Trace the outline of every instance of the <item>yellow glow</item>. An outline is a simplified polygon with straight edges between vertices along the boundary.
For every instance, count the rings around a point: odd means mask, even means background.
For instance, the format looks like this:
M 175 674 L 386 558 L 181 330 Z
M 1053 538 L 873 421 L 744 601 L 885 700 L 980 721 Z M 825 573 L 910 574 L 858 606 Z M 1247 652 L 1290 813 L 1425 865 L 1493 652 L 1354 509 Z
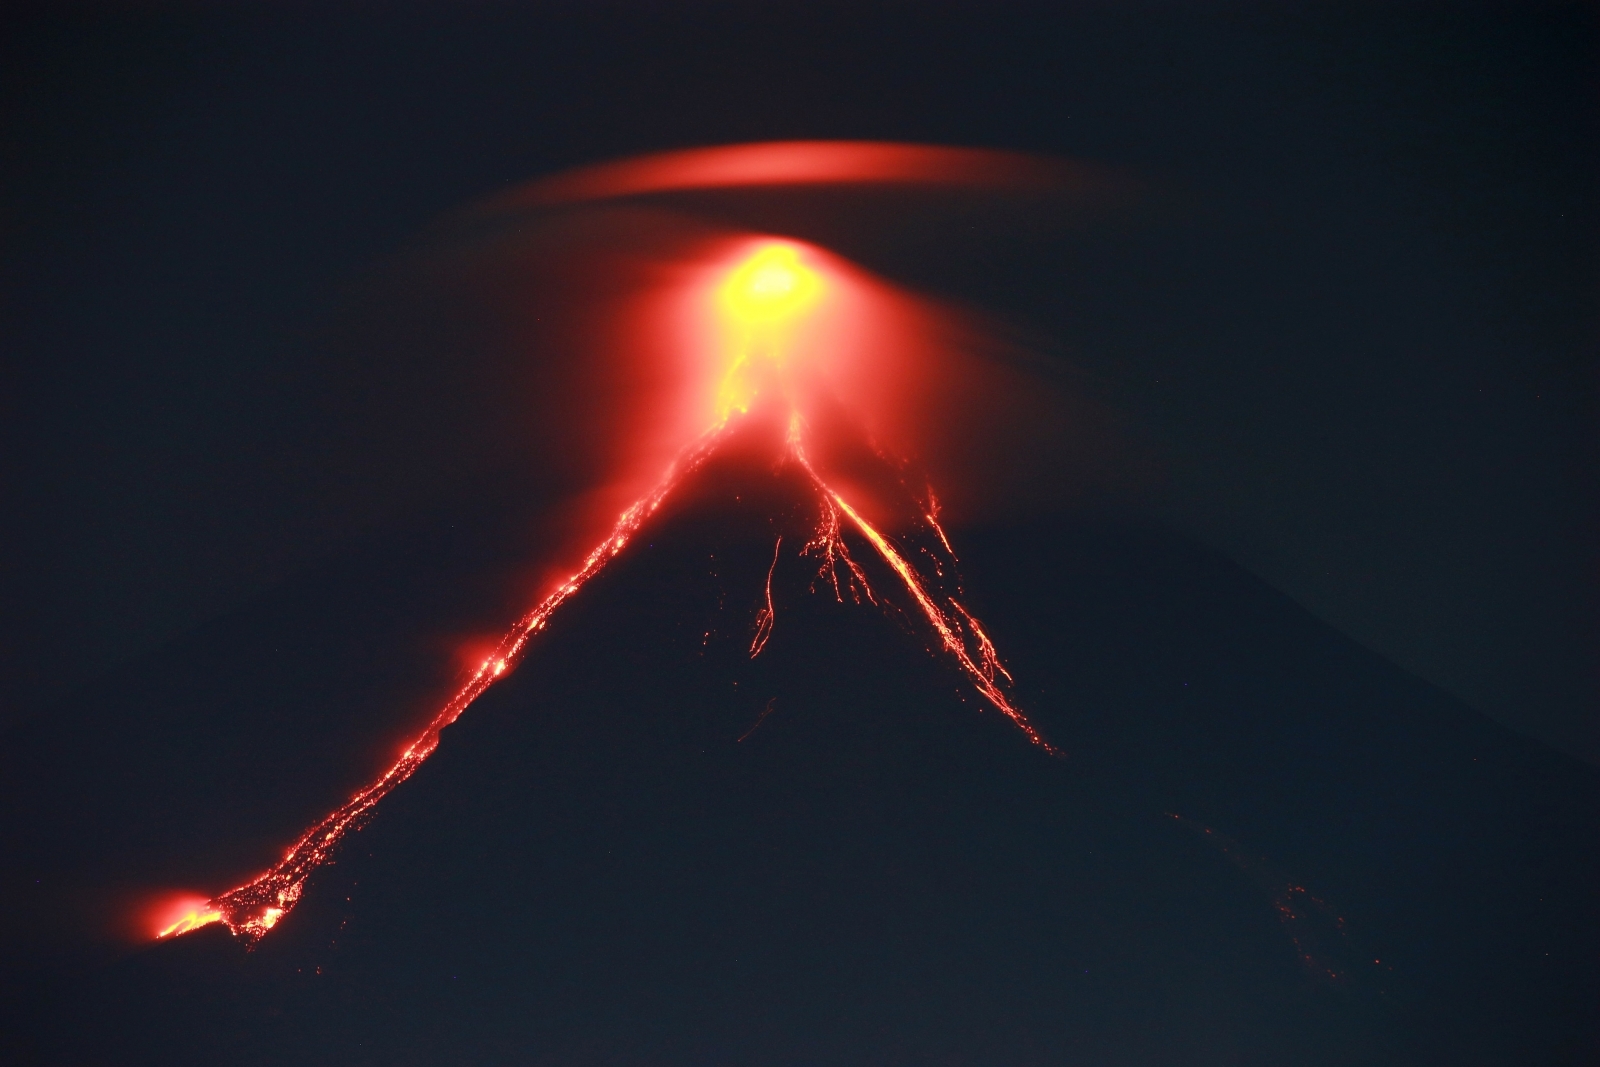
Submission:
M 724 306 L 735 320 L 747 324 L 779 323 L 791 319 L 812 304 L 820 293 L 821 285 L 818 275 L 800 262 L 797 248 L 787 244 L 773 243 L 763 247 L 734 270 L 721 288 L 720 295 Z
M 779 366 L 789 353 L 791 326 L 816 303 L 822 292 L 822 280 L 816 272 L 801 262 L 797 246 L 775 242 L 763 246 L 737 266 L 718 289 L 718 300 L 728 326 L 729 360 L 717 395 L 717 417 L 724 420 L 735 410 L 746 412 L 759 389 L 762 376 L 757 367 L 758 360 Z
M 224 919 L 221 911 L 207 904 L 193 909 L 171 924 L 163 929 L 157 935 L 158 939 L 172 937 Z

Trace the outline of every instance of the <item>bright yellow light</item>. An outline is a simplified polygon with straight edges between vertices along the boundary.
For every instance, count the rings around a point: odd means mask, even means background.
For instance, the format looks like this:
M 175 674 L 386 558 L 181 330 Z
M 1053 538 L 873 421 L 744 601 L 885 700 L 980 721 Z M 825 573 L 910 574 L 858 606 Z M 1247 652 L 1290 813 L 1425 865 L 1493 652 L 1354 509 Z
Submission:
M 792 245 L 774 243 L 763 247 L 734 270 L 722 287 L 720 295 L 724 306 L 736 320 L 749 324 L 780 322 L 791 318 L 808 307 L 820 293 L 820 280 L 816 273 L 801 263 L 797 249 Z
M 797 246 L 773 241 L 764 245 L 733 269 L 718 290 L 718 299 L 730 330 L 728 359 L 717 397 L 718 419 L 725 419 L 735 410 L 747 412 L 763 381 L 772 382 L 772 371 L 782 366 L 792 342 L 791 326 L 819 299 L 824 284 L 817 273 L 801 262 Z

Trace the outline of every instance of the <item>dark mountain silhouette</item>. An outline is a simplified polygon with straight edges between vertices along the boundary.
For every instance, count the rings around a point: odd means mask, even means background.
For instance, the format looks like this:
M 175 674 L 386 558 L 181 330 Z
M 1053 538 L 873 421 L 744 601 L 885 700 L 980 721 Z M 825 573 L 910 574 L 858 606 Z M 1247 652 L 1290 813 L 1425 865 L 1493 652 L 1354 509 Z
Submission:
M 811 561 L 783 552 L 773 578 L 777 625 L 759 658 L 748 653 L 775 537 L 801 544 L 812 517 L 800 483 L 768 462 L 732 452 L 691 480 L 637 542 L 559 613 L 520 666 L 447 731 L 438 751 L 310 881 L 301 904 L 251 952 L 218 925 L 32 986 L 14 974 L 10 1028 L 30 1057 L 72 1064 L 813 1064 L 1514 1064 L 1591 1062 L 1596 1050 L 1600 782 L 1594 771 L 1501 729 L 1351 643 L 1225 561 L 1148 524 L 1100 510 L 959 536 L 971 602 L 1018 678 L 1019 702 L 1065 756 L 1050 758 L 974 695 L 861 551 L 887 608 L 836 600 Z M 6 804 L 11 853 L 66 885 L 122 855 L 146 879 L 188 848 L 187 878 L 247 876 L 347 789 L 326 752 L 299 763 L 281 740 L 252 757 L 247 714 L 213 703 L 240 689 L 240 652 L 315 616 L 330 647 L 365 650 L 352 674 L 347 651 L 307 675 L 331 680 L 312 704 L 357 692 L 422 613 L 453 601 L 391 588 L 388 605 L 330 617 L 328 582 L 314 581 L 151 663 L 128 669 L 10 745 Z M 111 722 L 112 702 L 177 671 L 204 700 L 169 689 L 162 735 L 102 742 L 74 765 L 74 745 Z M 430 537 L 387 546 L 393 572 L 505 567 L 510 539 Z M 329 752 L 349 754 L 371 710 L 330 722 Z M 164 801 L 150 791 L 150 766 L 199 777 Z M 215 807 L 185 825 L 180 814 L 204 800 L 239 821 L 231 846 Z M 274 737 L 313 731 L 309 712 L 287 712 Z M 156 756 L 172 735 L 192 739 L 178 755 Z M 214 721 L 217 738 L 192 740 L 198 721 Z M 283 781 L 270 813 L 263 781 Z M 142 766 L 106 783 L 106 766 Z M 253 699 L 278 707 L 266 681 Z M 49 958 L 47 935 L 27 959 Z

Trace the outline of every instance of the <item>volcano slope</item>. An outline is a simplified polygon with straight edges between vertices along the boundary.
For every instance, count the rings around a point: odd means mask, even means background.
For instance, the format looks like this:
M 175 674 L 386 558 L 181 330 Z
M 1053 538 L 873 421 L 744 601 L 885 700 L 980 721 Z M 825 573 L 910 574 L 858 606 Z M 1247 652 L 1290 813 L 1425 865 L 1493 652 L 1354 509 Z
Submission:
M 1591 1053 L 1599 940 L 1592 908 L 1600 791 L 1592 771 L 1495 727 L 1335 634 L 1222 561 L 1146 525 L 1086 516 L 966 537 L 975 606 L 1019 679 L 1019 703 L 1065 756 L 1051 758 L 970 691 L 863 545 L 851 545 L 886 608 L 839 597 L 798 549 L 815 527 L 815 500 L 794 471 L 732 449 L 685 484 L 637 541 L 560 612 L 517 669 L 446 730 L 438 751 L 308 883 L 301 904 L 249 952 L 220 924 L 154 946 L 53 990 L 32 1023 L 38 1055 L 64 1063 L 146 1064 L 896 1064 L 1578 1063 Z M 759 657 L 749 655 L 776 539 L 783 537 L 771 579 L 776 625 Z

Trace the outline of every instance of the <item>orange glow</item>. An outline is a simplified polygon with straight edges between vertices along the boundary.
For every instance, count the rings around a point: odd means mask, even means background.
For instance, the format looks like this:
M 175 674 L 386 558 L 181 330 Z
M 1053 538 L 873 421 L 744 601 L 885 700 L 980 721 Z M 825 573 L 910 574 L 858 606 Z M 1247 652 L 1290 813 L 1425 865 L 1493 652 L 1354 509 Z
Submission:
M 655 484 L 624 509 L 575 570 L 561 580 L 491 648 L 479 652 L 472 675 L 385 772 L 301 835 L 268 871 L 208 901 L 192 900 L 158 927 L 158 937 L 175 936 L 212 922 L 223 922 L 240 938 L 253 943 L 283 920 L 299 901 L 309 876 L 332 857 L 350 831 L 361 829 L 379 802 L 412 775 L 439 745 L 441 734 L 492 684 L 513 671 L 535 635 L 546 628 L 552 615 L 624 550 L 686 478 L 705 464 L 760 399 L 763 410 L 787 417 L 786 444 L 774 462 L 798 466 L 815 493 L 818 525 L 797 553 L 818 562 L 812 588 L 827 586 L 838 601 L 877 606 L 883 601 L 847 544 L 846 530 L 860 536 L 888 568 L 927 625 L 931 651 L 946 655 L 982 698 L 1045 752 L 1057 754 L 1005 692 L 1011 680 L 984 628 L 945 587 L 956 561 L 938 517 L 940 504 L 929 491 L 906 517 L 914 533 L 932 547 L 933 575 L 924 575 L 868 515 L 877 501 L 829 473 L 828 450 L 866 454 L 885 469 L 901 469 L 891 452 L 903 434 L 912 386 L 932 378 L 932 357 L 906 338 L 928 319 L 913 302 L 816 247 L 779 239 L 746 239 L 703 249 L 700 258 L 673 263 L 656 291 L 635 303 L 641 332 L 681 373 L 680 403 L 661 405 L 656 426 L 635 433 L 682 445 Z M 749 653 L 757 657 L 772 638 L 775 618 L 771 583 L 784 542 L 776 543 Z
M 829 468 L 832 429 L 809 394 L 823 392 L 888 454 L 916 461 L 931 474 L 952 523 L 995 518 L 997 508 L 1053 506 L 1105 472 L 1123 478 L 1137 471 L 1103 471 L 1111 425 L 1058 378 L 1048 382 L 1010 327 L 900 289 L 796 235 L 763 236 L 731 229 L 718 194 L 677 202 L 669 194 L 718 189 L 766 190 L 727 200 L 737 217 L 773 217 L 810 227 L 838 188 L 853 211 L 870 202 L 895 233 L 905 211 L 958 209 L 930 226 L 968 225 L 967 207 L 1003 205 L 1024 228 L 1079 217 L 1078 208 L 1126 202 L 1136 189 L 1128 175 L 1068 161 L 977 149 L 883 142 L 797 141 L 699 148 L 638 157 L 544 177 L 466 211 L 420 282 L 451 299 L 451 325 L 481 315 L 505 406 L 497 411 L 547 476 L 590 500 L 608 494 L 584 540 L 647 488 L 685 442 L 778 384 L 774 362 L 758 356 L 731 378 L 728 371 L 745 329 L 717 295 L 740 265 L 768 244 L 787 243 L 820 283 L 813 306 L 784 329 L 784 375 L 813 424 L 813 458 Z
M 186 894 L 165 901 L 151 911 L 152 929 L 156 938 L 172 937 L 224 919 L 222 913 L 205 898 Z

